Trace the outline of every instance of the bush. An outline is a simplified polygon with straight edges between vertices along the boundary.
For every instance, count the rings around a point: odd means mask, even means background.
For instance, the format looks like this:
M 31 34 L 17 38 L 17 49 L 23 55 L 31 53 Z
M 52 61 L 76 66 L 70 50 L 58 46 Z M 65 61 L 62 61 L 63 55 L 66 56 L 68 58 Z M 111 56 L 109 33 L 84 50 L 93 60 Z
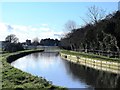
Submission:
M 5 45 L 3 50 L 5 51 L 12 52 L 20 51 L 24 49 L 22 45 L 19 43 L 6 43 L 6 45 Z

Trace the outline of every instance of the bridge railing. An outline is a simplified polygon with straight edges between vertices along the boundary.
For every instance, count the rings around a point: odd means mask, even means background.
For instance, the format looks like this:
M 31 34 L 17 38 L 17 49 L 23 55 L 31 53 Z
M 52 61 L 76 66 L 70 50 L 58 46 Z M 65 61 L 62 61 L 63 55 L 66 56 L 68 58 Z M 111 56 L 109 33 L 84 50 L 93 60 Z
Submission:
M 26 50 L 27 49 L 42 49 L 46 52 L 59 52 L 60 50 L 61 49 L 57 46 L 27 46 Z
M 60 48 L 57 46 L 37 46 L 37 49 L 42 49 L 46 52 L 56 52 L 60 51 Z

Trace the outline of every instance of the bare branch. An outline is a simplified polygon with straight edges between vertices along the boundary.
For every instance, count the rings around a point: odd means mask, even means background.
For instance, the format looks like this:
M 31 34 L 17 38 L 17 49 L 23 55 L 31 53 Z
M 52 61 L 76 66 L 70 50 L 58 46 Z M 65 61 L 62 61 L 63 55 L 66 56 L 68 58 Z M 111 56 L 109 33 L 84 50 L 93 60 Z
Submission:
M 15 36 L 17 35 L 11 34 L 9 35 L 5 38 L 5 41 L 7 41 L 11 43 L 18 43 L 19 39 Z
M 87 15 L 92 23 L 96 23 L 100 20 L 102 20 L 105 16 L 105 10 L 99 8 L 94 5 L 95 6 L 92 6 L 88 8 L 88 12 Z
M 72 31 L 70 30 L 76 29 L 76 23 L 74 21 L 70 20 L 65 24 L 65 29 L 69 31 Z

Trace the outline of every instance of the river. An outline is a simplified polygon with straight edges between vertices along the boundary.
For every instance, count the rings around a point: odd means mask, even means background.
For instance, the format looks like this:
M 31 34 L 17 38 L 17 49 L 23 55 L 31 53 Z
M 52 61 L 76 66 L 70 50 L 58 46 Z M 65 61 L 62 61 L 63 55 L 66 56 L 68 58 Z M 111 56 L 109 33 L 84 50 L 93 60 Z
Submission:
M 80 65 L 75 64 L 67 61 L 68 60 L 64 60 L 60 57 L 59 53 L 53 52 L 55 53 L 44 52 L 40 52 L 42 53 L 34 53 L 23 57 L 18 59 L 15 61 L 11 63 L 11 65 L 21 70 L 33 74 L 31 75 L 35 75 L 43 77 L 49 81 L 51 81 L 53 85 L 63 86 L 69 88 L 87 88 L 93 90 L 96 88 L 120 88 L 120 75 L 112 74 L 113 73 L 108 73 L 106 72 L 93 69 Z

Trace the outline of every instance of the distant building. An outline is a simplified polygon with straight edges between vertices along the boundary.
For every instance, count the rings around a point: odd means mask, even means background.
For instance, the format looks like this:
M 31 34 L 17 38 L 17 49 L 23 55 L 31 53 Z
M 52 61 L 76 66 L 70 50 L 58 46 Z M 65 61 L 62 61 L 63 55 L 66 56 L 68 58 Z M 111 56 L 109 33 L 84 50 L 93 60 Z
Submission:
M 120 0 L 118 3 L 118 11 L 120 11 Z
M 2 49 L 2 41 L 0 41 L 0 49 Z
M 31 40 L 26 39 L 28 40 L 26 40 L 26 45 L 31 45 Z
M 40 41 L 40 45 L 45 46 L 60 46 L 60 41 L 57 39 L 53 40 L 55 39 L 46 38 L 48 39 L 43 39 Z
M 0 41 L 0 47 L 3 51 L 4 50 L 6 46 L 9 42 L 7 41 Z

